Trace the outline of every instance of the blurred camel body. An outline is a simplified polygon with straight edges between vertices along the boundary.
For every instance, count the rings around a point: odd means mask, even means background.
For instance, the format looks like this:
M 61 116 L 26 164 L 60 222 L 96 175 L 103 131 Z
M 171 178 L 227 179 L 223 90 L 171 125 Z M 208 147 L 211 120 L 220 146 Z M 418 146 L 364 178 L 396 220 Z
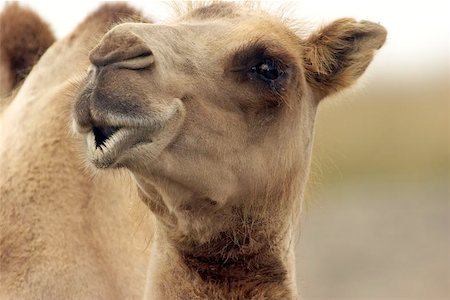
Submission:
M 0 60 L 2 94 L 0 128 L 0 196 L 0 299 L 221 299 L 293 299 L 297 297 L 294 263 L 294 244 L 303 191 L 308 174 L 316 108 L 322 98 L 352 84 L 364 71 L 375 53 L 384 43 L 386 32 L 381 26 L 370 22 L 342 18 L 303 39 L 280 19 L 258 10 L 231 3 L 215 2 L 208 5 L 186 8 L 176 21 L 163 25 L 135 22 L 143 19 L 138 12 L 122 4 L 104 5 L 90 16 L 69 36 L 56 42 L 40 57 L 54 40 L 44 23 L 30 11 L 10 4 L 0 16 L 0 24 L 16 24 L 2 30 Z M 13 38 L 20 35 L 29 42 L 27 50 Z M 30 26 L 37 31 L 24 30 Z

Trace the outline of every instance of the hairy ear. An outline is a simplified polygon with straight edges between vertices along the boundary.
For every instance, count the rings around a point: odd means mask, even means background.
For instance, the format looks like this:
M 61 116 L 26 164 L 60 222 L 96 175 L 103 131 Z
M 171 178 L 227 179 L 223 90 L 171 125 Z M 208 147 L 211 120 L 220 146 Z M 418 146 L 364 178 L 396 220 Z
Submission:
M 385 43 L 387 32 L 384 27 L 378 24 L 367 21 L 358 22 L 350 18 L 344 18 L 337 20 L 314 33 L 305 41 L 304 48 L 304 62 L 307 81 L 310 83 L 320 99 L 351 85 L 361 76 L 373 58 L 375 50 L 379 49 Z

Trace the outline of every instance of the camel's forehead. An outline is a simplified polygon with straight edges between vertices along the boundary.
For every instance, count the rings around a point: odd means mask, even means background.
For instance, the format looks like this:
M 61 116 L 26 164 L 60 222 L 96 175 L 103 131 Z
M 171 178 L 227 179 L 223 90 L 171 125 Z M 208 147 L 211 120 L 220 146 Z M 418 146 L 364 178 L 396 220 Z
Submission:
M 183 10 L 180 11 L 179 20 L 181 21 L 196 22 L 202 22 L 206 23 L 210 22 L 225 21 L 240 27 L 244 26 L 250 29 L 258 30 L 267 32 L 269 28 L 273 31 L 288 32 L 292 32 L 291 28 L 284 23 L 281 18 L 264 10 L 260 7 L 259 2 L 254 1 L 234 2 L 224 2 L 218 1 L 208 5 L 199 1 Z
M 298 49 L 301 43 L 300 38 L 293 29 L 283 21 L 281 17 L 269 13 L 261 8 L 257 2 L 245 2 L 241 3 L 231 2 L 216 2 L 209 5 L 200 4 L 196 7 L 192 7 L 183 13 L 175 23 L 203 25 L 203 31 L 210 31 L 210 36 L 215 36 L 225 44 L 232 44 L 237 41 L 268 40 L 276 42 L 282 47 Z
M 191 5 L 187 7 L 183 13 L 183 18 L 204 19 L 234 18 L 241 16 L 246 13 L 246 11 L 243 6 L 233 2 L 217 2 L 209 4 L 198 2 L 197 1 L 197 5 Z

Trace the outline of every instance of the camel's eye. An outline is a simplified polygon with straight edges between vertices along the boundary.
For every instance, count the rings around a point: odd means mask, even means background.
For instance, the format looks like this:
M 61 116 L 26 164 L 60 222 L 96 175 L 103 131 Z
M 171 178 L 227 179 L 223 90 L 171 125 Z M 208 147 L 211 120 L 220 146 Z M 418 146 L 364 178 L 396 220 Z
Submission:
M 266 81 L 272 81 L 278 79 L 283 73 L 274 61 L 270 59 L 266 59 L 254 66 L 249 70 L 250 74 L 255 74 L 260 78 Z

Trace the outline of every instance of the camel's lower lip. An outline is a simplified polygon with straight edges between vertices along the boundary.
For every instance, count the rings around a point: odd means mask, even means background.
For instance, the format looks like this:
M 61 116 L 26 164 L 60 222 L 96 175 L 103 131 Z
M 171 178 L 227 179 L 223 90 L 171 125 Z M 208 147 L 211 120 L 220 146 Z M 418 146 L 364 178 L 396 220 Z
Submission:
M 88 133 L 86 137 L 87 144 L 88 160 L 92 162 L 97 168 L 106 168 L 114 166 L 123 155 L 128 151 L 138 145 L 151 142 L 151 139 L 147 135 L 147 130 L 143 130 L 142 128 L 105 126 L 106 127 L 93 127 Z

